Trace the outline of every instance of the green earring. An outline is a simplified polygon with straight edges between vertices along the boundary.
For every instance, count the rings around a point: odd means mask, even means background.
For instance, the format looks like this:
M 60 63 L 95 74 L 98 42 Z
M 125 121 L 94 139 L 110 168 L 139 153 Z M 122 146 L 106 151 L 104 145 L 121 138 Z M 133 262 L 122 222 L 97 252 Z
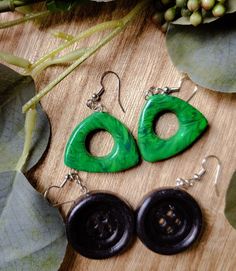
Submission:
M 126 127 L 117 119 L 104 111 L 104 107 L 99 103 L 101 96 L 105 90 L 103 83 L 104 77 L 108 74 L 113 74 L 117 76 L 119 83 L 118 102 L 123 112 L 125 112 L 120 101 L 120 79 L 118 75 L 111 71 L 103 73 L 101 80 L 102 89 L 97 94 L 93 94 L 92 98 L 87 101 L 87 106 L 95 112 L 85 119 L 75 128 L 67 144 L 64 159 L 64 163 L 69 167 L 78 171 L 95 172 L 118 172 L 135 166 L 139 161 L 139 156 L 136 143 L 133 137 Z M 114 144 L 112 151 L 108 155 L 101 157 L 93 156 L 87 149 L 86 144 L 86 140 L 91 133 L 98 130 L 105 130 L 113 136 Z
M 138 145 L 143 159 L 150 162 L 155 162 L 169 158 L 183 151 L 196 141 L 200 137 L 207 127 L 208 123 L 207 120 L 202 113 L 188 103 L 176 97 L 168 96 L 173 92 L 177 92 L 180 88 L 153 88 L 148 91 L 146 98 L 147 102 L 140 116 L 138 134 Z M 177 116 L 179 123 L 179 128 L 176 134 L 167 139 L 162 139 L 156 135 L 154 128 L 154 124 L 157 117 L 163 112 L 172 112 Z M 192 96 L 188 101 L 193 97 Z

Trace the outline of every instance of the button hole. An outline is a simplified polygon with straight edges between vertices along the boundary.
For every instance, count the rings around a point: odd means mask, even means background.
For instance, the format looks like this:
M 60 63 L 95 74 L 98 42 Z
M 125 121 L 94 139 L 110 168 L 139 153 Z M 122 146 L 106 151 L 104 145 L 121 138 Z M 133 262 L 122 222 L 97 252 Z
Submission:
M 179 225 L 181 224 L 181 221 L 178 217 L 175 221 L 176 224 Z
M 169 234 L 173 233 L 173 228 L 170 226 L 168 226 L 166 230 L 167 232 L 167 234 Z
M 158 221 L 159 225 L 164 226 L 166 224 L 166 220 L 164 218 L 160 218 Z
M 174 212 L 171 210 L 170 210 L 165 214 L 169 217 L 174 217 Z

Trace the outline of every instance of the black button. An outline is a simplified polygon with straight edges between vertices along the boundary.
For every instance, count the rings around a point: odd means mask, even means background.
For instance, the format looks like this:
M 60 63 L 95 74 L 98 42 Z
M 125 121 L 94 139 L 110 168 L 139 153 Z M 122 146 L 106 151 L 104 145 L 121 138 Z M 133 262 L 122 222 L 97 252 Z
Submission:
M 131 244 L 134 234 L 134 224 L 135 222 L 133 210 L 123 200 L 112 194 L 101 192 L 93 192 L 79 199 L 71 209 L 67 215 L 66 226 L 67 238 L 72 247 L 83 256 L 94 259 L 102 259 L 111 257 L 122 252 Z
M 183 190 L 175 188 L 164 188 L 166 189 L 157 190 L 152 192 L 147 196 L 145 198 L 136 212 L 137 226 L 137 234 L 141 241 L 151 250 L 159 254 L 170 255 L 178 253 L 185 250 L 194 243 L 194 242 L 200 235 L 202 227 L 202 213 L 200 207 L 193 197 Z

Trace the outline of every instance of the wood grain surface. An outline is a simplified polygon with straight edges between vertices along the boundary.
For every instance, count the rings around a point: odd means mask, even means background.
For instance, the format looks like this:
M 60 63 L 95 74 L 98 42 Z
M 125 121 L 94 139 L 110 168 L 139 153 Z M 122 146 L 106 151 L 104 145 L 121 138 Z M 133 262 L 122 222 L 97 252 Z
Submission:
M 81 172 L 81 177 L 86 183 L 90 190 L 105 190 L 112 191 L 124 197 L 135 208 L 146 193 L 156 188 L 164 186 L 174 186 L 176 177 L 190 177 L 199 170 L 202 159 L 207 155 L 215 154 L 222 160 L 223 168 L 219 183 L 220 197 L 216 196 L 213 184 L 216 164 L 212 161 L 208 163 L 209 170 L 201 182 L 189 191 L 199 203 L 204 213 L 205 225 L 203 234 L 199 242 L 186 252 L 173 256 L 161 256 L 150 251 L 137 239 L 131 248 L 122 255 L 106 260 L 99 261 L 87 259 L 77 254 L 69 247 L 60 271 L 108 271 L 112 270 L 119 271 L 163 271 L 175 270 L 182 271 L 188 270 L 213 271 L 233 271 L 236 267 L 235 247 L 236 241 L 236 232 L 228 223 L 224 215 L 225 195 L 230 179 L 236 166 L 236 141 L 234 137 L 236 133 L 235 116 L 236 99 L 235 95 L 217 93 L 202 88 L 190 102 L 208 118 L 210 126 L 208 130 L 201 139 L 185 152 L 171 159 L 153 164 L 142 161 L 137 167 L 120 173 L 112 174 L 94 174 Z M 50 146 L 42 161 L 29 173 L 29 177 L 35 187 L 42 193 L 51 184 L 59 184 L 68 170 L 63 163 L 63 156 L 65 145 L 71 132 L 76 125 L 92 112 L 85 105 L 87 99 L 100 88 L 99 81 L 103 72 L 107 70 L 114 70 L 120 75 L 122 82 L 121 98 L 127 113 L 123 114 L 117 103 L 116 94 L 117 82 L 115 78 L 110 75 L 105 82 L 107 90 L 102 100 L 108 111 L 127 125 L 135 137 L 137 136 L 138 120 L 140 112 L 145 103 L 144 92 L 151 86 L 176 86 L 180 80 L 180 75 L 173 65 L 167 53 L 164 35 L 150 21 L 150 11 L 141 15 L 122 33 L 58 85 L 49 95 L 42 99 L 42 104 L 50 119 L 52 127 L 52 134 Z M 67 15 L 55 15 L 45 20 L 43 25 L 29 23 L 22 26 L 17 26 L 0 32 L 0 49 L 33 60 L 54 48 L 62 41 L 53 38 L 50 32 L 58 30 L 74 34 L 103 21 L 122 17 L 133 5 L 132 1 L 121 4 L 111 3 L 98 5 L 93 3 L 90 9 Z M 112 147 L 112 138 L 103 133 L 98 133 L 91 142 L 91 152 L 99 155 L 106 154 Z M 158 133 L 167 136 L 177 130 L 175 117 L 169 115 L 163 117 L 158 124 Z M 38 91 L 66 67 L 60 66 L 50 68 L 36 79 Z M 52 193 L 51 199 L 56 201 L 73 199 L 79 196 L 79 190 L 71 184 L 59 193 Z M 175 95 L 185 100 L 190 95 L 194 85 L 186 81 L 181 92 Z M 99 34 L 83 42 L 81 46 L 87 46 L 103 35 Z M 15 18 L 15 15 L 0 15 L 1 20 Z M 69 208 L 62 208 L 62 215 L 66 214 Z

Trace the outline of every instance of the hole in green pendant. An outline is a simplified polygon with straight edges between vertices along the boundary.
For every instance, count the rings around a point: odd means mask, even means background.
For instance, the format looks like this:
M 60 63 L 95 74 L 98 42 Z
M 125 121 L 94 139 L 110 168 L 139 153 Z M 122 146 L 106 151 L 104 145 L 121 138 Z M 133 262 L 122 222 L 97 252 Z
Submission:
M 177 118 L 175 114 L 171 112 L 167 111 L 166 111 L 157 115 L 154 122 L 154 130 L 157 136 L 161 138 L 162 139 L 167 139 L 174 135 L 175 135 L 179 128 L 179 123 Z
M 88 151 L 92 155 L 97 157 L 101 157 L 105 156 L 110 153 L 114 145 L 114 141 L 111 135 L 107 131 L 103 130 L 95 130 L 87 136 L 85 144 Z

